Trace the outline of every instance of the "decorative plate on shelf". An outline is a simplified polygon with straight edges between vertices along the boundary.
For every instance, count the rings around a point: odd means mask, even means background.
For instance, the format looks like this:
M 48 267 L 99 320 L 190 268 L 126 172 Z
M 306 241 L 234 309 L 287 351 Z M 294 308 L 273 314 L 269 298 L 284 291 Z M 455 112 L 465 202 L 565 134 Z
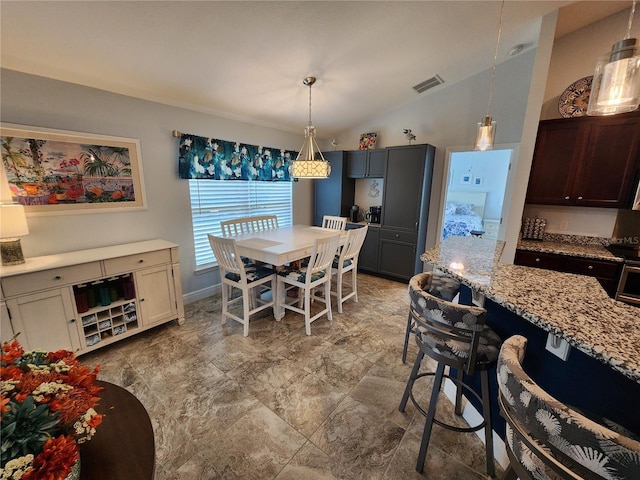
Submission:
M 558 105 L 559 112 L 561 116 L 566 118 L 584 116 L 587 110 L 593 77 L 594 76 L 588 76 L 580 79 L 573 83 L 560 95 Z

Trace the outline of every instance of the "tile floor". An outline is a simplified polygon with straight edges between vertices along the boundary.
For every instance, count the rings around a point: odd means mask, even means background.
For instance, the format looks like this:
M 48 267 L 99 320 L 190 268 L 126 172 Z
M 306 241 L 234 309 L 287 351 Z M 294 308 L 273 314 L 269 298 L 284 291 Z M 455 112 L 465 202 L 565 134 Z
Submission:
M 186 323 L 181 326 L 173 322 L 80 357 L 84 363 L 102 365 L 99 378 L 123 386 L 139 398 L 150 414 L 155 434 L 156 450 L 156 480 L 179 479 L 307 480 L 334 479 L 403 479 L 419 478 L 472 480 L 486 478 L 483 443 L 473 434 L 458 434 L 435 426 L 423 476 L 414 471 L 424 420 L 409 401 L 405 414 L 397 410 L 416 350 L 412 340 L 407 365 L 400 362 L 408 303 L 406 284 L 359 274 L 359 303 L 346 302 L 343 314 L 334 313 L 333 323 L 323 318 L 312 323 L 312 336 L 305 336 L 303 318 L 289 311 L 280 323 L 273 320 L 270 309 L 251 321 L 249 337 L 242 337 L 242 326 L 231 320 L 221 326 L 219 295 L 186 305 Z M 451 416 L 451 404 L 444 400 L 445 412 L 440 415 Z M 428 379 L 422 388 L 429 393 Z

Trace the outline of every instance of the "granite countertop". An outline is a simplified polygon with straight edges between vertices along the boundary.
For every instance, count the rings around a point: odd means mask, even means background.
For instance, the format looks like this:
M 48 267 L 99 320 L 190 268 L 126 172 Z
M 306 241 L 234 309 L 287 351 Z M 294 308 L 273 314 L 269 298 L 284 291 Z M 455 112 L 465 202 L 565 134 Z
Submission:
M 421 259 L 483 294 L 488 298 L 546 331 L 562 337 L 575 348 L 601 361 L 635 381 L 640 382 L 640 330 L 638 326 L 640 309 L 610 298 L 595 278 L 579 275 L 498 263 L 504 247 L 504 242 L 472 237 L 449 237 L 433 248 L 421 255 Z
M 518 249 L 537 252 L 564 255 L 616 262 L 623 262 L 624 259 L 613 254 L 607 250 L 603 244 L 585 244 L 546 240 L 542 241 L 520 240 L 517 245 Z

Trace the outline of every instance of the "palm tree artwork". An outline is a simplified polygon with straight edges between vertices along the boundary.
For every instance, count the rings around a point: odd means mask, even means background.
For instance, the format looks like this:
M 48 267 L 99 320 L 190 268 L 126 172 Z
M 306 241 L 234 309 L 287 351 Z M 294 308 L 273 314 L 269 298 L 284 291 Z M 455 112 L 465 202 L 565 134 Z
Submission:
M 38 137 L 11 135 L 0 135 L 0 153 L 14 201 L 27 205 L 94 203 L 137 202 L 129 147 L 105 145 L 64 141 L 56 138 L 44 139 Z M 36 190 L 31 190 L 35 184 Z

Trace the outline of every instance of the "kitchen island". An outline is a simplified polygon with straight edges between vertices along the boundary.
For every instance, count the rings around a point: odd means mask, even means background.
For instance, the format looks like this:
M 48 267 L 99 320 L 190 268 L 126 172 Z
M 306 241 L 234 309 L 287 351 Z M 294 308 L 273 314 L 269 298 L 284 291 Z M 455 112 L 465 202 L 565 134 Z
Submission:
M 503 338 L 519 333 L 530 339 L 524 367 L 535 381 L 561 401 L 611 419 L 640 434 L 640 414 L 637 403 L 640 393 L 640 309 L 611 299 L 595 278 L 522 266 L 500 264 L 500 257 L 505 243 L 488 239 L 469 237 L 450 237 L 420 256 L 422 260 L 461 282 L 464 286 L 460 303 L 470 303 L 472 291 L 481 293 L 486 299 L 487 323 Z M 565 362 L 544 349 L 549 332 L 569 343 L 572 348 Z

